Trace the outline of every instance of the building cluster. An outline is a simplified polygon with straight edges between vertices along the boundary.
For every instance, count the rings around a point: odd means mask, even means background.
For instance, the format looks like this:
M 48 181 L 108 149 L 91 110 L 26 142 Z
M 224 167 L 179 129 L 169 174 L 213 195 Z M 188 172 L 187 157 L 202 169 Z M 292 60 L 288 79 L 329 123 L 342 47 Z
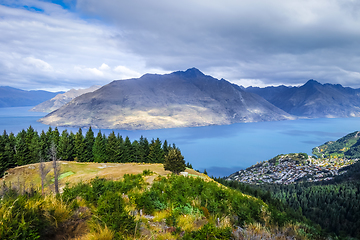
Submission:
M 310 157 L 308 159 L 301 161 L 293 158 L 289 155 L 283 155 L 275 160 L 271 160 L 259 163 L 247 169 L 239 171 L 229 176 L 226 180 L 233 180 L 245 183 L 258 184 L 268 183 L 287 184 L 303 181 L 315 182 L 320 181 L 325 181 L 333 179 L 333 177 L 346 172 L 347 171 L 341 171 L 342 168 L 355 162 L 358 160 L 339 159 L 330 161 L 329 159 L 317 159 Z

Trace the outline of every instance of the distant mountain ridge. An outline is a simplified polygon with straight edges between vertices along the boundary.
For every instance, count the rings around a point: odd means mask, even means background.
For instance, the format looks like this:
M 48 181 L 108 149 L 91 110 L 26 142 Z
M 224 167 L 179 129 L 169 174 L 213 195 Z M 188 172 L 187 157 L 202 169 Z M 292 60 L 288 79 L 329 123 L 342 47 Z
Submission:
M 28 91 L 15 88 L 6 86 L 0 86 L 0 107 L 15 107 L 30 106 L 34 106 L 51 98 L 55 97 L 58 94 L 63 93 L 65 92 L 51 92 L 40 90 L 34 90 Z
M 284 86 L 263 88 L 251 87 L 246 88 L 245 91 L 255 93 L 264 98 L 271 103 L 290 114 L 303 117 L 318 118 L 324 117 L 325 118 L 360 117 L 360 89 L 353 89 L 349 87 L 344 87 L 339 84 L 322 84 L 314 80 L 310 80 L 302 86 L 298 87 L 288 87 Z
M 100 85 L 95 85 L 88 88 L 82 89 L 72 89 L 64 93 L 59 94 L 54 97 L 51 99 L 41 103 L 30 110 L 30 111 L 39 112 L 51 112 L 59 108 L 69 102 L 76 97 L 86 93 L 95 91 L 101 87 Z
M 230 83 L 223 79 L 219 80 L 205 75 L 196 68 L 185 70 L 163 75 L 155 74 L 146 74 L 137 79 L 121 80 L 114 81 L 93 92 L 84 94 L 74 99 L 59 109 L 38 120 L 43 123 L 54 126 L 73 126 L 77 127 L 90 126 L 98 128 L 123 129 L 150 129 L 215 125 L 221 125 L 242 122 L 273 121 L 290 119 L 294 118 L 257 95 L 243 91 L 239 86 Z

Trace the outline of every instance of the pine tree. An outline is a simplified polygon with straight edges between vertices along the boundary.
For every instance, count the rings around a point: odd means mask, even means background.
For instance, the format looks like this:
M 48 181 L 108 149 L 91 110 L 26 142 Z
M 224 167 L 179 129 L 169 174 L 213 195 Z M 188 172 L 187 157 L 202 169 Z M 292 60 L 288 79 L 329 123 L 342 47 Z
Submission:
M 134 160 L 134 162 L 139 162 L 141 159 L 141 151 L 139 142 L 136 140 L 134 140 L 132 144 L 133 153 L 133 157 L 132 157 Z
M 2 177 L 5 170 L 6 172 L 7 168 L 7 164 L 8 166 L 7 159 L 5 159 L 5 145 L 6 145 L 5 141 L 6 141 L 4 137 L 2 137 L 6 134 L 6 130 L 2 136 L 0 136 L 0 177 Z
M 128 136 L 126 136 L 124 143 L 124 156 L 123 158 L 124 162 L 133 162 L 135 161 L 132 147 L 132 144 Z
M 52 126 L 49 126 L 48 131 L 46 133 L 47 138 L 48 142 L 47 150 L 48 149 L 50 149 L 52 141 L 53 141 L 53 131 L 51 127 Z
M 121 135 L 118 133 L 117 137 L 118 141 L 118 158 L 117 162 L 119 162 L 123 163 L 127 161 L 126 159 L 125 152 L 125 148 L 124 141 Z
M 85 160 L 84 152 L 85 148 L 84 138 L 82 133 L 82 129 L 80 127 L 79 129 L 75 136 L 74 143 L 74 159 L 75 161 L 84 162 Z
M 26 132 L 23 128 L 23 130 L 19 132 L 16 136 L 15 154 L 16 164 L 18 166 L 20 166 L 28 164 L 31 162 L 31 156 L 30 151 L 26 142 Z
M 54 132 L 53 130 L 51 134 L 52 138 L 51 140 L 54 142 L 56 148 L 58 147 L 60 139 L 60 135 L 59 131 L 57 127 L 55 127 Z
M 149 162 L 148 158 L 150 150 L 149 147 L 149 143 L 147 139 L 142 136 L 141 136 L 139 140 L 140 156 L 140 162 Z
M 26 138 L 25 136 L 27 148 L 29 149 L 30 158 L 30 162 L 27 163 L 33 163 L 38 162 L 38 158 L 40 150 L 40 139 L 37 132 L 31 126 L 27 129 L 26 134 Z
M 39 149 L 41 156 L 45 157 L 46 155 L 47 157 L 48 153 L 50 146 L 50 140 L 48 135 L 43 131 L 42 131 L 40 135 L 39 145 Z
M 96 138 L 95 139 L 93 147 L 93 150 L 94 162 L 100 163 L 102 162 L 106 162 L 107 160 L 106 149 L 105 140 L 102 134 L 101 135 L 101 131 L 99 131 Z
M 161 144 L 161 142 L 158 137 L 156 140 L 152 139 L 149 149 L 149 162 L 152 163 L 163 163 L 164 161 L 164 153 Z
M 10 133 L 8 136 L 4 130 L 3 140 L 4 138 L 5 140 L 5 145 L 3 158 L 6 160 L 4 160 L 7 164 L 7 168 L 12 168 L 16 166 L 15 150 L 16 148 L 16 139 L 13 133 Z
M 110 162 L 120 162 L 120 147 L 118 138 L 116 137 L 114 132 L 112 130 L 112 133 L 110 133 L 107 139 L 106 147 L 107 161 Z
M 72 161 L 73 159 L 73 144 L 71 140 L 71 138 L 66 129 L 62 131 L 62 133 L 59 140 L 58 149 L 58 153 L 59 159 L 67 161 Z
M 92 130 L 91 126 L 90 126 L 85 136 L 84 143 L 85 144 L 84 155 L 85 161 L 90 162 L 94 162 L 93 150 L 93 146 L 95 141 L 94 132 Z
M 164 139 L 163 147 L 162 147 L 164 155 L 165 156 L 166 156 L 171 148 L 170 144 L 169 146 L 166 139 L 165 141 Z
M 164 167 L 165 170 L 168 170 L 176 174 L 178 174 L 183 171 L 185 171 L 186 167 L 185 163 L 184 158 L 181 154 L 180 150 L 176 148 L 177 149 L 171 149 L 168 154 L 168 155 L 165 156 Z

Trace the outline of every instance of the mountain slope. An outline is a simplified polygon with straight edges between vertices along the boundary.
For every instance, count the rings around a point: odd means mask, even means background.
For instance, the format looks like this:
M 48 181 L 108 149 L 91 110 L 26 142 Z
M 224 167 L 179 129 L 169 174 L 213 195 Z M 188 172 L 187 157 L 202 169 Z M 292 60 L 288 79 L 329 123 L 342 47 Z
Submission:
M 33 106 L 52 98 L 58 94 L 62 93 L 64 92 L 51 92 L 40 90 L 36 90 L 28 91 L 14 88 L 5 86 L 0 86 L 0 107 L 14 107 L 29 106 Z
M 59 94 L 54 97 L 51 99 L 41 103 L 30 110 L 30 111 L 39 112 L 51 112 L 59 108 L 69 102 L 76 97 L 89 92 L 92 92 L 100 88 L 102 86 L 95 85 L 85 89 L 72 89 L 64 93 Z
M 243 91 L 240 87 L 223 80 L 218 80 L 210 76 L 205 75 L 193 67 L 184 72 L 180 71 L 165 75 L 151 74 L 146 74 L 138 79 L 120 80 L 114 81 L 91 93 L 81 95 L 59 109 L 41 119 L 40 122 L 55 126 L 90 126 L 98 128 L 127 129 L 151 129 L 181 127 L 187 127 L 229 124 L 239 122 L 274 121 L 294 118 L 257 95 Z
M 285 87 L 285 86 L 261 88 L 254 88 L 250 87 L 246 89 L 246 91 L 255 93 L 263 97 L 276 106 L 288 113 L 293 115 L 307 117 L 324 117 L 328 118 L 335 117 L 360 117 L 360 90 L 342 86 L 338 84 L 337 85 L 329 84 L 321 84 L 314 80 L 309 80 L 307 83 L 299 87 Z
M 341 157 L 341 158 L 345 157 L 346 158 L 353 159 L 360 158 L 360 134 L 359 130 L 349 134 L 335 141 L 329 141 L 319 146 L 312 149 L 312 153 L 318 157 L 335 158 Z

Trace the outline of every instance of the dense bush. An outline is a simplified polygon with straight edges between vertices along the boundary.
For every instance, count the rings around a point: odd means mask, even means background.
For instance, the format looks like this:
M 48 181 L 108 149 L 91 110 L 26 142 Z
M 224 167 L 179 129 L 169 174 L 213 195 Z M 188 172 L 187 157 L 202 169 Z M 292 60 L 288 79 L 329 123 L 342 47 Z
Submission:
M 190 232 L 185 234 L 183 237 L 184 240 L 200 240 L 207 239 L 211 240 L 216 239 L 221 239 L 226 240 L 231 239 L 232 234 L 232 230 L 230 227 L 222 228 L 218 228 L 216 227 L 212 224 L 206 224 L 199 230 Z
M 1 201 L 0 212 L 1 219 L 0 220 L 0 239 L 39 239 L 41 231 L 49 224 L 45 221 L 44 210 L 42 204 L 38 202 L 34 199 L 29 200 L 27 196 L 20 196 L 16 198 L 8 198 L 7 200 Z

